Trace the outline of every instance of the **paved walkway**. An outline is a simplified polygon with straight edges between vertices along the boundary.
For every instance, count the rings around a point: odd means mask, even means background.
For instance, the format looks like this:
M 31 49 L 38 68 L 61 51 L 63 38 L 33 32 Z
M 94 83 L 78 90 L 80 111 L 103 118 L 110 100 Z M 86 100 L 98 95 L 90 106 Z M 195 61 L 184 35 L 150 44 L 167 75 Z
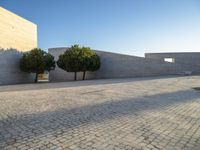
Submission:
M 191 77 L 151 78 L 120 79 L 88 81 L 44 84 L 35 84 L 7 86 L 0 86 L 0 149 L 8 149 L 12 150 L 16 149 L 23 150 L 37 149 L 56 150 L 62 149 L 71 150 L 161 150 L 200 150 L 200 92 L 192 89 L 194 87 L 200 87 L 200 77 L 195 76 Z

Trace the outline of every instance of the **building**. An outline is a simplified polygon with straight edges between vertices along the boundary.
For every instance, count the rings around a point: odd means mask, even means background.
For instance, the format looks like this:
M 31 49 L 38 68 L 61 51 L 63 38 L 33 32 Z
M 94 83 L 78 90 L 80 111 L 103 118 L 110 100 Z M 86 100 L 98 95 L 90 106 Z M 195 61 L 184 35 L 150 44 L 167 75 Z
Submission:
M 33 75 L 25 73 L 20 71 L 19 66 L 19 61 L 22 55 L 21 51 L 22 52 L 28 51 L 32 49 L 37 47 L 37 25 L 13 13 L 1 7 L 0 8 L 0 69 L 1 67 L 0 76 L 0 85 L 3 84 L 11 84 L 24 83 L 28 83 L 33 81 Z
M 19 51 L 28 51 L 32 49 L 37 47 L 37 25 L 15 14 L 1 7 L 0 8 L 0 49 L 11 49 L 9 48 L 15 49 Z
M 120 54 L 103 51 L 96 51 L 100 57 L 101 61 L 101 66 L 99 70 L 94 72 L 87 72 L 86 79 L 95 79 L 118 78 L 123 78 L 149 76 L 174 75 L 193 75 L 200 74 L 200 53 L 146 53 L 144 57 L 140 57 Z M 0 50 L 0 59 L 0 85 L 5 84 L 29 83 L 34 81 L 34 75 L 22 72 L 19 68 L 19 61 L 22 55 L 21 52 L 25 52 L 37 47 L 37 25 L 1 7 L 0 8 Z M 66 81 L 73 80 L 73 73 L 69 73 L 57 67 L 55 70 L 50 72 L 50 80 L 55 82 L 60 81 Z M 49 51 L 55 58 L 56 61 L 61 53 L 62 55 L 67 48 L 50 48 Z M 82 73 L 78 73 L 78 78 L 81 79 L 82 77 Z M 8 49 L 16 49 L 14 51 Z

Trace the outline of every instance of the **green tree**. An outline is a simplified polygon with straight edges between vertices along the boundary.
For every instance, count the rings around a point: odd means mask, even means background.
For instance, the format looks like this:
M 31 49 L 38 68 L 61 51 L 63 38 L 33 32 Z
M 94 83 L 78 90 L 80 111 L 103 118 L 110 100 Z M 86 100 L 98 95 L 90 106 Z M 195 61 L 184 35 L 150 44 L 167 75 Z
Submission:
M 61 54 L 57 62 L 58 67 L 59 67 L 64 70 L 68 72 L 74 72 L 74 80 L 77 80 L 77 72 L 83 72 L 83 80 L 85 79 L 86 71 L 95 71 L 99 69 L 100 65 L 100 59 L 98 55 L 88 47 L 81 47 L 78 45 L 74 45 L 72 46 L 63 53 L 65 54 Z
M 38 78 L 38 74 L 43 73 L 46 69 L 47 71 L 54 70 L 55 68 L 55 64 L 54 57 L 46 52 L 38 48 L 35 48 L 28 52 L 24 53 L 20 61 L 20 69 L 25 72 L 31 73 L 35 73 L 36 74 L 35 78 L 35 82 L 37 82 Z
M 77 80 L 77 72 L 80 72 L 81 70 L 81 47 L 78 46 L 80 45 L 74 45 L 72 46 L 64 52 L 65 53 L 60 55 L 58 60 L 57 63 L 58 67 L 59 67 L 64 70 L 68 72 L 74 72 L 74 80 Z
M 86 71 L 95 71 L 99 69 L 100 67 L 100 59 L 98 55 L 88 47 L 82 47 L 81 50 L 81 70 L 83 73 L 83 80 L 85 80 Z

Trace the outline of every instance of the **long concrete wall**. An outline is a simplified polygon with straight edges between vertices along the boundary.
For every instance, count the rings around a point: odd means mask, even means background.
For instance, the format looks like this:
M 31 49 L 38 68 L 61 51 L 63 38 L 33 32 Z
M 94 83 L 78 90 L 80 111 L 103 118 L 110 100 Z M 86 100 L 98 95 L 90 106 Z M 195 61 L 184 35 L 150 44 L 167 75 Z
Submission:
M 145 56 L 146 58 L 162 61 L 164 61 L 165 58 L 170 58 L 174 59 L 174 63 L 177 64 L 181 65 L 182 66 L 189 66 L 185 68 L 186 71 L 190 71 L 194 74 L 200 74 L 200 52 L 186 52 L 184 53 L 146 53 Z
M 1 7 L 0 8 L 0 49 L 9 49 L 11 48 L 16 49 L 19 51 L 27 51 L 37 47 L 37 26 L 33 23 Z
M 191 71 L 195 74 L 200 74 L 200 65 L 199 67 L 200 61 L 200 53 L 193 53 L 187 54 L 183 53 L 170 53 L 160 54 L 156 53 L 146 54 L 146 58 L 119 54 L 107 52 L 100 51 L 96 51 L 101 59 L 101 66 L 99 70 L 94 72 L 87 72 L 86 79 L 92 79 L 115 78 L 120 78 L 135 77 L 150 76 L 173 75 L 179 75 L 186 71 Z M 14 50 L 0 50 L 0 85 L 9 84 L 26 83 L 30 83 L 34 81 L 34 74 L 30 74 L 20 71 L 19 67 L 19 63 L 22 53 Z M 55 82 L 60 81 L 68 81 L 73 80 L 75 74 L 66 72 L 56 66 L 56 70 L 50 72 L 50 80 Z M 63 53 L 68 48 L 53 48 L 49 49 L 49 53 L 55 57 L 55 60 L 57 60 L 59 55 Z M 175 63 L 164 62 L 164 58 L 175 58 Z M 82 79 L 82 73 L 78 73 L 78 79 Z
M 25 73 L 21 71 L 20 72 L 19 66 L 19 62 L 22 55 L 23 54 L 15 50 L 9 50 L 3 51 L 5 50 L 0 50 L 0 85 L 12 84 L 25 83 L 30 83 L 34 81 L 34 75 L 32 74 Z
M 114 53 L 100 51 L 96 51 L 100 57 L 101 59 L 101 66 L 99 70 L 94 72 L 88 72 L 86 76 L 87 79 L 92 79 L 113 78 L 121 78 L 134 77 L 151 76 L 170 75 L 174 75 L 181 74 L 181 72 L 188 70 L 191 66 L 186 64 L 170 63 L 165 62 L 161 59 L 155 59 L 140 57 L 125 55 Z M 62 81 L 73 80 L 73 73 L 69 73 L 64 71 L 57 67 L 56 68 L 55 70 L 50 72 L 50 79 L 53 81 Z M 50 50 L 49 48 L 49 53 L 53 55 L 57 61 L 59 55 L 63 53 L 68 48 L 51 48 Z M 81 79 L 82 73 L 79 73 L 79 79 Z

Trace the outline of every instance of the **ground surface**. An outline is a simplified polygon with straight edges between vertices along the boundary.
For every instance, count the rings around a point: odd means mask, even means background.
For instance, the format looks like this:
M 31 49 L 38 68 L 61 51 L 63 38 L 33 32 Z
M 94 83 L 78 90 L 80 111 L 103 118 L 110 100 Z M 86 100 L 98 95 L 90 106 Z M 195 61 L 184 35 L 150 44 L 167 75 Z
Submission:
M 200 86 L 200 77 L 192 77 L 148 78 L 124 79 L 102 80 L 79 82 L 53 83 L 49 84 L 39 84 L 35 85 L 31 84 L 24 85 L 4 86 L 0 86 L 0 149 L 48 149 L 58 149 L 75 150 L 79 149 L 92 150 L 127 150 L 132 149 L 139 150 L 182 150 L 186 149 L 195 150 L 200 150 L 200 92 L 191 88 Z

